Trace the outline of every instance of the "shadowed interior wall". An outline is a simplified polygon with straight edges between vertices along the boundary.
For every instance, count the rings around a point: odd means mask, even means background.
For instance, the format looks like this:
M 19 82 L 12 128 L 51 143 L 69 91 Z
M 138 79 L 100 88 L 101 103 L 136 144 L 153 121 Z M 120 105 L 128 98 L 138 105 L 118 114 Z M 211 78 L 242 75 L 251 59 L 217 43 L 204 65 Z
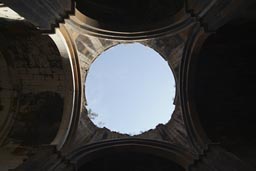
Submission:
M 256 142 L 256 136 L 255 132 L 256 128 L 255 104 L 256 90 L 256 73 L 255 64 L 256 60 L 255 56 L 256 24 L 251 22 L 246 22 L 236 21 L 228 24 L 218 30 L 216 34 L 211 35 L 206 41 L 203 46 L 195 67 L 196 72 L 194 82 L 195 88 L 193 92 L 200 122 L 208 137 L 214 142 L 219 143 L 226 149 L 241 159 L 255 166 Z
M 124 24 L 125 22 L 136 24 L 141 24 L 141 22 L 154 23 L 158 20 L 162 20 L 162 19 L 173 15 L 180 10 L 183 6 L 184 2 L 181 0 L 165 0 L 161 1 L 153 0 L 143 0 L 139 2 L 135 0 L 127 1 L 122 2 L 113 0 L 93 0 L 95 1 L 89 0 L 77 0 L 77 8 L 83 13 L 94 19 L 101 21 L 109 22 L 113 24 L 116 22 L 122 22 L 119 24 Z
M 123 32 L 136 32 L 148 30 L 158 29 L 165 26 L 173 24 L 173 18 L 177 14 L 183 9 L 185 4 L 184 0 L 164 0 L 160 1 L 154 0 L 142 0 L 138 1 L 134 0 L 127 1 L 105 0 L 76 0 L 76 8 L 80 13 L 86 17 L 85 23 L 94 27 L 101 28 L 114 31 Z
M 7 168 L 10 168 L 23 160 L 27 154 L 27 150 L 35 146 L 43 144 L 50 144 L 57 134 L 62 118 L 64 102 L 65 81 L 64 76 L 64 68 L 62 64 L 62 60 L 59 52 L 55 44 L 49 36 L 40 34 L 27 23 L 22 21 L 17 22 L 9 20 L 0 20 L 0 59 L 1 63 L 0 84 L 0 115 L 1 119 L 0 124 L 0 165 Z M 15 159 L 11 159 L 15 156 Z

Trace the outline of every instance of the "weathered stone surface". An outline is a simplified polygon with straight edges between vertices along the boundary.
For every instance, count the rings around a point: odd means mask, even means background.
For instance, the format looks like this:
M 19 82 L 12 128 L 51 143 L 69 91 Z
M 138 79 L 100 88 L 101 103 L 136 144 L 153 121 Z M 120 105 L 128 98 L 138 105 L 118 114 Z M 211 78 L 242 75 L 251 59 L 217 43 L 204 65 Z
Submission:
M 123 42 L 116 40 L 106 40 L 81 33 L 77 32 L 77 30 L 72 28 L 72 25 L 67 24 L 67 28 L 73 39 L 76 44 L 79 55 L 80 62 L 82 74 L 83 78 L 82 79 L 85 83 L 86 74 L 92 62 L 103 52 L 109 48 Z M 185 128 L 184 123 L 182 116 L 182 111 L 180 108 L 178 100 L 175 103 L 177 106 L 172 118 L 167 125 L 160 125 L 155 128 L 134 137 L 140 138 L 153 139 L 157 140 L 164 141 L 185 147 L 188 149 L 190 148 L 188 142 Z M 188 34 L 190 29 L 175 36 L 169 35 L 159 38 L 150 40 L 140 41 L 138 42 L 143 44 L 152 48 L 162 55 L 164 59 L 168 61 L 172 70 L 178 71 L 174 73 L 177 83 L 179 82 L 179 72 L 178 72 L 182 55 L 182 50 Z M 76 138 L 72 146 L 76 147 L 91 143 L 107 140 L 130 137 L 129 135 L 112 132 L 105 128 L 101 129 L 96 127 L 90 120 L 87 115 L 85 107 L 82 113 L 80 123 L 76 134 Z M 83 96 L 86 105 L 86 95 Z M 179 94 L 176 94 L 176 99 L 178 99 Z
M 62 25 L 61 38 L 66 44 L 64 48 L 68 54 L 65 61 L 55 43 L 46 35 L 39 34 L 36 30 L 46 31 L 52 31 L 63 19 L 68 17 L 69 12 L 74 12 L 73 1 L 69 0 L 62 1 L 58 0 L 37 0 L 29 2 L 22 0 L 3 0 L 3 2 L 25 17 L 24 21 L 0 19 L 0 167 L 0 171 L 12 169 L 20 165 L 16 170 L 22 171 L 29 170 L 37 171 L 64 170 L 71 171 L 81 168 L 83 164 L 89 164 L 82 159 L 91 160 L 93 164 L 82 169 L 94 168 L 108 160 L 98 159 L 103 155 L 116 155 L 128 149 L 145 154 L 149 152 L 155 157 L 163 155 L 165 151 L 170 150 L 168 161 L 174 161 L 187 170 L 198 171 L 229 171 L 255 170 L 255 134 L 253 102 L 253 90 L 255 72 L 253 68 L 254 60 L 244 62 L 249 55 L 247 47 L 253 48 L 255 41 L 253 26 L 256 20 L 254 1 L 230 0 L 187 0 L 180 9 L 170 16 L 162 17 L 168 20 L 161 25 L 153 25 L 154 21 L 146 21 L 158 16 L 149 16 L 156 13 L 161 16 L 166 12 L 157 10 L 166 9 L 162 2 L 148 1 L 143 4 L 134 1 L 124 2 L 128 4 L 133 3 L 137 9 L 152 9 L 148 11 L 139 10 L 135 14 L 141 14 L 136 21 L 140 25 L 149 24 L 149 27 L 133 27 L 134 20 L 130 20 L 131 28 L 121 28 L 116 26 L 127 19 L 115 21 L 109 25 L 102 24 L 100 16 L 90 16 L 97 20 L 92 20 L 80 13 L 76 13 Z M 137 136 L 131 136 L 114 132 L 105 128 L 97 128 L 89 118 L 86 109 L 85 82 L 86 76 L 91 64 L 102 52 L 120 43 L 133 43 L 133 41 L 155 49 L 168 63 L 174 73 L 176 81 L 176 97 L 174 103 L 176 107 L 171 119 L 167 124 L 158 126 Z M 59 127 L 63 111 L 68 103 L 70 110 L 76 110 L 76 122 L 70 119 L 70 126 L 63 126 L 61 131 L 69 131 L 72 127 L 72 135 L 67 135 L 68 143 L 57 150 L 50 144 Z M 231 27 L 226 30 L 225 34 L 219 36 L 219 41 L 214 42 L 208 47 L 202 45 L 211 31 L 219 32 L 221 27 L 231 21 Z M 97 8 L 90 15 L 103 11 L 104 5 L 109 6 L 112 2 L 89 1 L 85 2 L 96 3 Z M 242 26 L 244 30 L 224 39 L 227 34 L 236 31 L 237 26 Z M 201 113 L 193 104 L 199 99 L 201 103 Z M 140 161 L 135 168 L 142 169 L 147 163 Z M 244 84 L 229 84 L 232 79 Z M 212 145 L 212 141 L 220 142 L 220 145 Z M 237 52 L 228 57 L 228 51 Z M 197 86 L 205 81 L 210 84 Z M 203 56 L 200 67 L 198 59 Z M 139 160 L 134 153 L 129 158 L 135 155 L 134 159 Z M 120 11 L 112 11 L 114 15 Z M 240 61 L 235 57 L 243 57 Z M 228 88 L 223 91 L 226 83 Z M 107 14 L 105 17 L 114 17 Z M 238 91 L 232 92 L 236 87 Z M 238 129 L 246 131 L 241 133 Z M 44 149 L 43 144 L 48 144 Z M 22 166 L 23 160 L 27 160 Z M 0 8 L 4 6 L 1 2 Z M 247 38 L 242 39 L 241 35 Z M 114 165 L 107 165 L 112 168 Z M 201 69 L 199 73 L 195 71 Z M 128 143 L 123 147 L 123 143 Z
M 67 67 L 52 39 L 46 35 L 43 36 L 34 29 L 31 25 L 24 21 L 13 21 L 0 19 L 4 26 L 0 28 L 1 32 L 0 37 L 0 56 L 1 60 L 0 89 L 0 104 L 2 108 L 0 111 L 1 122 L 0 123 L 0 165 L 7 163 L 3 171 L 16 167 L 28 157 L 30 151 L 37 148 L 34 146 L 45 144 L 49 144 L 53 141 L 57 134 L 62 121 L 62 117 L 67 99 L 66 95 L 67 89 L 72 83 L 65 82 L 69 76 L 66 71 Z M 4 155 L 8 156 L 8 162 L 5 162 Z

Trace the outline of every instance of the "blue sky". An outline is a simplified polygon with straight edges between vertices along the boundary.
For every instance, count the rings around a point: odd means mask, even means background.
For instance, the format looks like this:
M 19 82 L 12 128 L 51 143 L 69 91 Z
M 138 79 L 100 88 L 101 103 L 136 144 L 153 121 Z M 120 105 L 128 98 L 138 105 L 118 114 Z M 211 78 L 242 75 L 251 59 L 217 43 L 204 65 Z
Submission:
M 133 135 L 154 128 L 160 123 L 164 123 L 168 122 L 174 109 L 173 100 L 175 93 L 175 82 L 172 72 L 167 63 L 159 54 L 152 49 L 141 44 L 136 43 L 132 44 L 121 44 L 113 47 L 104 52 L 94 61 L 89 70 L 86 80 L 86 96 L 88 105 L 87 108 L 91 108 L 93 112 L 97 113 L 99 115 L 92 121 L 97 125 L 101 127 L 106 127 L 114 131 L 131 134 Z

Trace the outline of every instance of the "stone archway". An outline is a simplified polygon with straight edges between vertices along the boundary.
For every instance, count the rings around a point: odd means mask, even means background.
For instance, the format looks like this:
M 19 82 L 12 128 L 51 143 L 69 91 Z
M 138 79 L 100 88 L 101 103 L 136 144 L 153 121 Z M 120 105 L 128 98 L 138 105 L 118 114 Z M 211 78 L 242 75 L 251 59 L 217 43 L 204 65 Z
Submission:
M 70 130 L 73 116 L 74 96 L 74 88 L 72 68 L 70 57 L 67 52 L 59 49 L 62 45 L 58 38 L 57 34 L 52 38 L 47 35 L 43 35 L 27 22 L 23 21 L 14 21 L 1 19 L 0 50 L 1 65 L 0 86 L 0 99 L 1 109 L 0 113 L 1 119 L 0 128 L 0 161 L 2 169 L 10 169 L 14 168 L 23 162 L 31 152 L 41 146 L 53 144 L 60 148 L 64 145 Z M 58 43 L 58 48 L 55 44 Z
M 206 150 L 212 148 L 213 144 L 218 144 L 235 158 L 252 166 L 253 168 L 255 161 L 255 140 L 256 136 L 252 130 L 255 130 L 255 120 L 253 103 L 255 95 L 254 87 L 255 83 L 255 72 L 254 67 L 255 59 L 253 55 L 254 51 L 255 37 L 255 23 L 250 21 L 239 22 L 239 19 L 228 23 L 217 30 L 215 34 L 208 34 L 199 30 L 194 38 L 187 55 L 184 60 L 183 71 L 185 81 L 182 88 L 183 100 L 186 104 L 183 108 L 186 110 L 185 115 L 187 126 L 192 142 L 199 151 L 203 149 Z

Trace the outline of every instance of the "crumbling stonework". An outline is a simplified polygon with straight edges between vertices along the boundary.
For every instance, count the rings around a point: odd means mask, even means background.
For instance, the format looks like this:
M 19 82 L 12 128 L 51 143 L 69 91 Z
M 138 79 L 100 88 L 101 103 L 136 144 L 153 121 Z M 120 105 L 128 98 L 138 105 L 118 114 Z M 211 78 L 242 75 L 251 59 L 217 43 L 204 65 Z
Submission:
M 211 170 L 216 171 L 251 171 L 255 170 L 256 153 L 255 130 L 255 117 L 253 105 L 255 94 L 255 75 L 253 52 L 255 40 L 256 3 L 252 0 L 245 1 L 239 0 L 216 0 L 158 1 L 152 0 L 139 2 L 135 1 L 125 2 L 126 6 L 119 2 L 94 0 L 79 1 L 71 0 L 65 0 L 61 6 L 60 1 L 56 0 L 42 2 L 38 1 L 29 4 L 22 0 L 4 0 L 4 4 L 24 15 L 25 21 L 19 21 L 0 18 L 0 133 L 0 170 L 6 171 L 12 169 L 19 171 L 71 171 L 76 170 L 122 168 L 153 170 L 154 166 L 144 162 L 137 158 L 146 158 L 152 164 L 161 164 L 161 169 L 199 171 Z M 140 43 L 155 50 L 167 61 L 175 76 L 176 85 L 175 110 L 169 122 L 165 125 L 161 124 L 155 128 L 135 136 L 131 136 L 95 126 L 89 118 L 86 108 L 85 83 L 86 76 L 91 64 L 101 53 L 118 44 L 135 42 Z M 55 30 L 53 28 L 71 14 L 69 18 Z M 132 162 L 126 168 L 124 162 L 129 158 Z M 50 37 L 40 33 L 57 32 Z M 118 8 L 124 9 L 125 14 L 119 13 Z M 172 10 L 164 10 L 171 5 Z M 146 17 L 152 13 L 158 15 Z M 156 17 L 157 20 L 145 20 Z M 115 18 L 121 16 L 122 21 Z M 127 25 L 124 21 L 129 21 Z

